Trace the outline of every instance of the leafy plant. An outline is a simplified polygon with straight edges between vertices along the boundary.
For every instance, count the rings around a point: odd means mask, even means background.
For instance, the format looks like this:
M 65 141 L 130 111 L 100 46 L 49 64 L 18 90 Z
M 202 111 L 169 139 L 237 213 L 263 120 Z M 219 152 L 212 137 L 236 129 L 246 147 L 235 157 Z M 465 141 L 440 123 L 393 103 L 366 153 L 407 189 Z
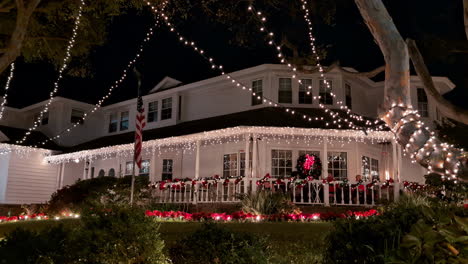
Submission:
M 185 238 L 177 242 L 170 250 L 170 255 L 173 263 L 221 263 L 225 264 L 246 263 L 267 263 L 267 243 L 265 238 L 261 238 L 248 233 L 233 232 L 211 223 L 205 224 L 199 229 Z
M 292 213 L 300 213 L 299 208 L 295 204 L 291 202 L 290 198 L 285 194 L 281 192 L 273 192 L 266 190 L 262 190 L 255 192 L 246 194 L 240 197 L 242 210 L 247 213 L 258 214 L 262 214 L 267 215 L 285 213 L 285 214 Z

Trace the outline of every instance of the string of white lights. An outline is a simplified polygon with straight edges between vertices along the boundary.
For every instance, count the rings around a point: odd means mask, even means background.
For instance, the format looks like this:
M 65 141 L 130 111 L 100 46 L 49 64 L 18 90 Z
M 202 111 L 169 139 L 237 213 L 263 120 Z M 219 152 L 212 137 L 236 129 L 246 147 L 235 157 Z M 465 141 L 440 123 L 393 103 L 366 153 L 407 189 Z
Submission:
M 149 42 L 154 34 L 154 30 L 159 26 L 159 18 L 157 15 L 154 26 L 150 27 L 138 49 L 135 55 L 127 64 L 125 69 L 124 69 L 120 78 L 114 82 L 114 84 L 110 86 L 106 93 L 94 106 L 90 111 L 84 113 L 83 117 L 77 121 L 73 123 L 67 128 L 58 134 L 43 141 L 32 147 L 44 145 L 48 142 L 58 139 L 65 134 L 70 132 L 81 124 L 92 114 L 102 107 L 102 105 L 112 94 L 113 90 L 117 89 L 123 82 L 126 78 L 127 74 L 130 70 L 141 57 L 144 50 L 145 45 Z M 162 9 L 164 9 L 166 5 L 162 5 Z
M 195 42 L 188 39 L 175 29 L 175 26 L 169 21 L 169 17 L 163 12 L 159 10 L 149 2 L 145 2 L 152 10 L 156 14 L 161 13 L 165 23 L 168 27 L 172 33 L 173 33 L 178 37 L 179 41 L 185 45 L 190 47 L 210 63 L 212 69 L 221 71 L 221 75 L 225 75 L 227 79 L 231 81 L 232 84 L 241 89 L 249 92 L 252 96 L 257 98 L 257 100 L 262 100 L 266 104 L 276 107 L 280 107 L 284 108 L 287 113 L 301 117 L 305 120 L 310 122 L 315 121 L 322 121 L 326 128 L 333 124 L 336 124 L 338 128 L 342 128 L 341 124 L 337 123 L 337 120 L 333 120 L 332 122 L 329 122 L 322 117 L 312 116 L 302 113 L 287 106 L 281 104 L 272 100 L 265 96 L 257 94 L 252 88 L 253 87 L 248 87 L 241 82 L 235 79 L 232 75 L 225 73 L 222 65 L 216 64 L 213 58 L 207 56 L 204 50 L 199 48 Z M 329 113 L 332 118 L 336 119 L 339 113 L 325 109 L 324 112 Z M 360 131 L 359 126 L 354 125 L 354 123 L 350 122 L 349 127 Z M 345 117 L 346 122 L 349 120 Z
M 5 109 L 5 105 L 7 101 L 8 93 L 11 81 L 14 75 L 15 65 L 14 63 L 11 63 L 10 68 L 10 72 L 5 85 L 5 93 L 2 98 L 2 101 L 0 105 L 0 121 L 3 117 L 3 114 Z
M 231 143 L 237 143 L 245 141 L 247 135 L 255 135 L 261 138 L 267 142 L 282 142 L 287 141 L 287 144 L 296 144 L 300 142 L 305 145 L 310 146 L 313 140 L 315 146 L 316 141 L 323 140 L 326 138 L 327 142 L 342 140 L 341 144 L 353 142 L 369 142 L 374 143 L 389 142 L 393 136 L 391 132 L 387 131 L 375 131 L 365 135 L 359 131 L 354 130 L 303 128 L 281 127 L 269 127 L 254 126 L 250 127 L 235 127 L 181 136 L 151 140 L 143 142 L 143 150 L 146 154 L 167 152 L 188 150 L 189 151 L 194 151 L 199 140 L 202 146 L 208 146 L 216 144 Z M 45 157 L 45 161 L 53 164 L 73 162 L 78 162 L 86 160 L 107 159 L 118 157 L 131 157 L 133 149 L 133 143 L 120 145 L 101 148 L 57 155 Z M 305 141 L 309 142 L 306 144 L 302 143 Z
M 50 96 L 47 102 L 42 109 L 39 114 L 32 127 L 30 127 L 21 140 L 16 141 L 17 144 L 21 144 L 25 142 L 25 141 L 31 133 L 31 131 L 36 130 L 40 123 L 45 113 L 47 113 L 56 93 L 58 92 L 59 88 L 59 84 L 63 77 L 63 74 L 68 65 L 68 63 L 71 57 L 71 51 L 74 46 L 76 41 L 76 37 L 78 33 L 79 26 L 81 22 L 82 12 L 85 5 L 84 0 L 80 0 L 80 3 L 77 16 L 74 25 L 71 38 L 68 42 L 64 59 L 62 65 L 59 69 L 58 73 L 58 77 L 54 83 L 54 89 L 50 92 Z
M 341 127 L 340 123 L 347 123 L 348 127 L 358 130 L 374 130 L 373 128 L 377 124 L 379 120 L 377 120 L 373 123 L 362 116 L 356 114 L 352 114 L 350 109 L 346 106 L 344 106 L 342 100 L 337 100 L 337 103 L 340 107 L 348 116 L 350 118 L 341 118 L 337 112 L 325 106 L 325 104 L 319 101 L 319 107 L 324 110 L 324 112 L 329 114 L 332 119 L 334 124 L 338 124 L 338 127 Z M 261 24 L 259 30 L 266 34 L 268 44 L 276 48 L 277 56 L 282 64 L 285 64 L 293 73 L 290 77 L 297 81 L 299 85 L 304 85 L 298 75 L 299 71 L 297 66 L 287 61 L 287 60 L 282 52 L 281 46 L 276 44 L 274 36 L 275 36 L 274 32 L 268 31 L 266 25 L 267 18 L 263 14 L 261 11 L 256 11 L 252 5 L 247 8 L 254 14 L 255 14 Z M 316 64 L 319 70 L 320 76 L 327 87 L 328 93 L 330 95 L 336 100 L 336 94 L 334 94 L 329 80 L 325 77 L 324 70 L 320 62 L 320 58 L 316 51 L 315 43 L 315 39 L 312 34 L 311 22 L 306 15 L 305 17 L 309 27 L 310 45 L 317 61 Z M 366 127 L 355 125 L 351 119 L 358 121 L 363 122 Z M 320 100 L 322 96 L 313 96 L 313 100 Z M 375 129 L 376 130 L 381 130 L 385 127 L 381 125 Z M 306 88 L 310 90 L 312 87 L 310 85 Z

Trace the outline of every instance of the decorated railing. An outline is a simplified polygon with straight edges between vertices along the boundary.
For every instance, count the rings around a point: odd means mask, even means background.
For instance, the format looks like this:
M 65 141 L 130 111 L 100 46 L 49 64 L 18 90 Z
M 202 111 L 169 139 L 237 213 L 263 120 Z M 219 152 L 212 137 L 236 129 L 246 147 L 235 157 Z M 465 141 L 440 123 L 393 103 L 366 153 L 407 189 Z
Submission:
M 208 180 L 183 180 L 172 182 L 161 182 L 154 184 L 152 193 L 153 197 L 157 202 L 164 203 L 232 203 L 239 202 L 242 195 L 261 190 L 284 193 L 290 197 L 292 202 L 299 204 L 358 206 L 371 206 L 394 201 L 398 199 L 399 189 L 399 185 L 391 181 L 381 182 L 370 182 L 352 183 L 344 181 L 300 180 L 268 178 L 264 178 L 259 179 L 255 178 L 247 178 Z

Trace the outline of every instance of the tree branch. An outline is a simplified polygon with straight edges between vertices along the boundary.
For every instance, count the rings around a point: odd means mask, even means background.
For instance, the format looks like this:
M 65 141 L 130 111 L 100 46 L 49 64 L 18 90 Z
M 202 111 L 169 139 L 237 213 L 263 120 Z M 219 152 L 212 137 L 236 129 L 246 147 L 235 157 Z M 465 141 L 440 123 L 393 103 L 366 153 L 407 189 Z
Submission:
M 434 100 L 441 111 L 445 116 L 463 123 L 468 125 L 468 111 L 453 105 L 442 97 L 436 88 L 434 84 L 428 69 L 425 64 L 422 56 L 414 40 L 408 38 L 406 41 L 409 51 L 410 57 L 412 61 L 418 75 L 423 82 L 426 93 Z
M 30 0 L 26 7 L 23 0 L 16 0 L 17 10 L 17 15 L 15 28 L 12 34 L 8 44 L 6 50 L 0 58 L 0 74 L 21 54 L 22 45 L 27 33 L 28 25 L 31 17 L 35 9 L 39 4 L 41 0 Z
M 466 36 L 468 40 L 468 0 L 463 0 L 464 19 L 465 31 Z
M 365 72 L 352 72 L 345 69 L 341 67 L 340 68 L 344 75 L 358 77 L 363 77 L 372 78 L 381 73 L 385 71 L 385 65 L 378 67 L 375 69 L 371 71 Z

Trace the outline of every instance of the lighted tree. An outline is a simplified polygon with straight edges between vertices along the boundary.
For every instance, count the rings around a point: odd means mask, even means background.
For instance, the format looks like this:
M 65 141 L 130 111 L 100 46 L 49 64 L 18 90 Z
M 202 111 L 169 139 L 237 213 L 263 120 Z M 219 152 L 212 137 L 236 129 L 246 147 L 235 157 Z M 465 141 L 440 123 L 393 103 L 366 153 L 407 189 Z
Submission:
M 381 111 L 381 116 L 394 133 L 398 141 L 403 147 L 418 163 L 432 171 L 451 177 L 460 176 L 466 179 L 467 178 L 466 158 L 460 150 L 442 142 L 429 131 L 421 121 L 419 116 L 416 111 L 411 108 L 410 93 L 410 71 L 408 47 L 398 31 L 381 0 L 355 0 L 356 3 L 369 29 L 373 35 L 383 54 L 386 63 L 385 76 L 385 86 L 384 101 Z

